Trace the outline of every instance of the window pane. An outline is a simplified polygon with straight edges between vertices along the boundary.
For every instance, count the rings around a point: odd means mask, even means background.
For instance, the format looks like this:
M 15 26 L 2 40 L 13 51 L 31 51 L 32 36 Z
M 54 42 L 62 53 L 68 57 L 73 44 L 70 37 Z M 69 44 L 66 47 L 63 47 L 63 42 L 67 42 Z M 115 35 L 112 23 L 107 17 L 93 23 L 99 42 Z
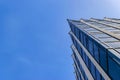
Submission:
M 79 31 L 79 41 L 81 41 L 81 31 Z
M 77 42 L 77 48 L 80 55 L 81 55 L 81 48 L 79 44 Z
M 84 46 L 86 49 L 87 46 L 87 42 L 86 44 L 87 40 L 87 37 L 84 33 L 83 41 L 84 39 Z
M 89 63 L 88 60 L 89 60 L 87 56 L 86 57 L 86 63 L 87 67 L 89 67 Z
M 98 47 L 96 43 L 94 43 L 94 56 L 98 63 L 99 63 L 99 54 Z
M 71 25 L 71 29 L 74 34 L 74 27 L 75 26 Z
M 83 45 L 83 37 L 84 37 L 83 33 L 81 33 L 81 42 Z
M 74 29 L 76 30 L 75 33 L 76 31 L 76 36 L 79 40 L 79 29 L 78 28 Z
M 100 64 L 102 68 L 106 71 L 107 71 L 107 58 L 106 54 L 107 54 L 105 49 L 103 47 L 99 47 L 100 53 Z
M 94 78 L 96 77 L 95 74 L 95 67 L 91 61 L 91 72 Z
M 88 49 L 91 55 L 93 56 L 93 43 L 92 39 L 89 38 L 88 43 Z
M 83 57 L 82 57 L 85 63 L 87 62 L 85 62 L 86 56 L 86 55 L 84 51 L 83 52 Z
M 109 75 L 112 77 L 113 80 L 120 80 L 120 65 L 118 64 L 117 63 L 117 62 L 113 60 L 113 59 L 109 57 L 108 60 Z
M 101 80 L 101 76 L 98 70 L 96 68 L 96 80 Z

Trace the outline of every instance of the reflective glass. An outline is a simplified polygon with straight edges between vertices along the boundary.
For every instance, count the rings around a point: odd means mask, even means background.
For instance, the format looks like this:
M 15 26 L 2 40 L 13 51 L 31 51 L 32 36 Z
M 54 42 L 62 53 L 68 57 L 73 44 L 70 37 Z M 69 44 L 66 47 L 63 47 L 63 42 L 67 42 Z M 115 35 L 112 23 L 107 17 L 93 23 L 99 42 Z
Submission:
M 107 53 L 106 49 L 102 48 L 104 47 L 99 47 L 100 55 L 100 64 L 105 71 L 107 71 L 107 55 L 106 57 Z
M 87 37 L 84 33 L 83 41 L 84 39 L 84 47 L 87 47 Z
M 79 29 L 77 28 L 75 28 L 76 37 L 79 39 Z
M 93 63 L 91 63 L 91 72 L 94 78 L 96 77 L 95 72 L 95 65 L 94 67 Z
M 83 57 L 82 57 L 85 63 L 87 62 L 85 62 L 86 58 L 86 55 L 84 51 L 83 52 Z
M 92 39 L 89 38 L 88 43 L 88 50 L 93 57 L 93 43 Z
M 82 32 L 81 34 L 81 41 L 82 45 L 84 40 L 83 39 L 84 36 Z
M 86 55 L 86 60 L 85 61 L 88 68 L 89 66 L 89 59 Z
M 94 56 L 98 63 L 99 63 L 99 51 L 97 43 L 94 43 Z
M 77 42 L 77 48 L 80 55 L 82 55 L 81 52 L 81 48 L 79 44 Z
M 101 76 L 98 70 L 96 68 L 96 80 L 101 80 Z
M 112 77 L 113 80 L 120 80 L 120 66 L 116 61 L 109 57 L 108 60 L 109 75 Z
M 80 30 L 79 32 L 79 40 L 81 43 L 81 39 L 82 37 L 81 36 L 82 32 Z

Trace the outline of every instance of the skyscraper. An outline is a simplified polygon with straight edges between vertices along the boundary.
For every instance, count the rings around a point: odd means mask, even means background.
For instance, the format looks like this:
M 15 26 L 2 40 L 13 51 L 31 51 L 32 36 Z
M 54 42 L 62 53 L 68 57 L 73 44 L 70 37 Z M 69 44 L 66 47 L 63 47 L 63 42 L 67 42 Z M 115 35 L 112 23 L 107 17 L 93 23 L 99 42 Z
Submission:
M 74 66 L 76 78 L 76 80 L 120 80 L 120 19 L 112 18 L 96 19 L 92 18 L 88 20 L 84 19 L 78 20 L 68 20 L 68 22 L 70 26 L 71 30 L 70 33 L 69 33 L 73 42 L 72 46 L 71 47 L 73 52 L 72 57 L 74 62 Z

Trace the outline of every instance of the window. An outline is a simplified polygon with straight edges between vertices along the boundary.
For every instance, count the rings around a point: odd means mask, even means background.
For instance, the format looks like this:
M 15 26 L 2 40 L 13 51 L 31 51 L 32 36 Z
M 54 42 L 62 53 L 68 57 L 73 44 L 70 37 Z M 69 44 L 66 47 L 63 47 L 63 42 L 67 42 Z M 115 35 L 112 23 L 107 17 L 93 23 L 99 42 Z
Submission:
M 79 29 L 77 28 L 75 28 L 75 33 L 77 38 L 79 39 Z
M 82 32 L 80 30 L 79 32 L 79 41 L 81 41 L 81 36 Z
M 105 49 L 101 46 L 99 47 L 100 55 L 100 64 L 103 69 L 107 72 L 107 53 L 106 49 Z
M 85 44 L 83 44 L 86 49 L 87 45 L 87 37 L 84 33 L 83 42 Z
M 85 62 L 86 58 L 86 55 L 84 51 L 82 51 L 83 53 L 83 57 L 82 57 L 85 63 L 87 62 Z
M 80 36 L 81 36 L 81 42 L 83 45 L 83 38 L 84 36 L 82 32 Z
M 94 56 L 97 62 L 99 63 L 99 53 L 98 44 L 96 43 L 94 43 Z
M 95 80 L 96 75 L 95 74 L 95 67 L 91 61 L 91 72 Z
M 81 50 L 82 50 L 79 44 L 77 42 L 77 49 L 80 55 L 82 56 Z
M 74 34 L 74 27 L 71 23 L 71 30 Z
M 109 56 L 108 58 L 108 62 L 109 74 L 112 78 L 114 80 L 120 80 L 120 65 L 113 59 Z
M 88 43 L 88 50 L 93 57 L 93 42 L 91 38 L 89 38 Z
M 89 60 L 88 56 L 86 56 L 86 60 L 85 61 L 88 68 L 89 66 Z
M 96 80 L 101 80 L 101 76 L 98 70 L 96 68 Z
M 73 43 L 75 46 L 76 47 L 77 47 L 77 43 L 75 39 L 74 38 Z

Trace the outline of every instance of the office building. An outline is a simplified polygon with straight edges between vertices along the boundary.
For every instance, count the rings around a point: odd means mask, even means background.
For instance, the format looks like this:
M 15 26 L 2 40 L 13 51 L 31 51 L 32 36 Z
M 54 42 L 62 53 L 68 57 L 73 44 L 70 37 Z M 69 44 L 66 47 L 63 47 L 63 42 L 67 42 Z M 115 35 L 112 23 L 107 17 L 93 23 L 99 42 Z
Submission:
M 68 20 L 68 22 L 70 26 L 71 30 L 69 34 L 70 34 L 71 38 L 73 43 L 71 47 L 73 52 L 72 56 L 74 63 L 73 65 L 75 70 L 76 80 L 120 80 L 120 19 L 112 18 L 106 18 L 106 17 L 103 19 L 97 19 L 93 18 L 89 19 L 71 20 Z

